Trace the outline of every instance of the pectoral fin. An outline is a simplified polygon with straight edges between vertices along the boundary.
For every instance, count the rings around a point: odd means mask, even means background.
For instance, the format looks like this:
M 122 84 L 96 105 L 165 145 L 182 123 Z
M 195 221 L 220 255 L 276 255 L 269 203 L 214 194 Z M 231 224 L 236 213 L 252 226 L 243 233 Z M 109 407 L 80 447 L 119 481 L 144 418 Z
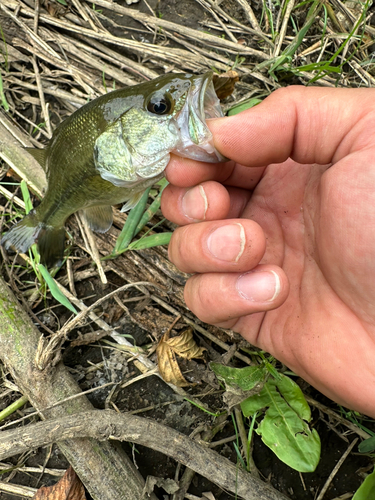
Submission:
M 122 209 L 121 207 L 121 212 L 125 212 L 135 207 L 141 198 L 144 192 L 139 192 L 135 194 L 123 205 Z
M 110 228 L 113 222 L 112 207 L 108 205 L 106 206 L 94 206 L 83 210 L 84 215 L 87 222 L 90 228 L 94 231 L 99 233 L 103 233 L 107 232 Z

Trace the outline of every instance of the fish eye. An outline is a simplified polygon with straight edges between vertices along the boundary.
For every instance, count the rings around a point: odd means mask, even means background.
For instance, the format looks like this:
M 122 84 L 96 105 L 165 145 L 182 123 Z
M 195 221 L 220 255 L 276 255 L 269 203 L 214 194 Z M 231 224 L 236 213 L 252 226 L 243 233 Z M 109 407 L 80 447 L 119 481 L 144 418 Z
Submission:
M 162 94 L 154 94 L 149 100 L 147 104 L 147 110 L 154 114 L 160 115 L 164 115 L 168 114 L 172 111 L 173 105 L 172 97 L 168 94 L 160 95 Z

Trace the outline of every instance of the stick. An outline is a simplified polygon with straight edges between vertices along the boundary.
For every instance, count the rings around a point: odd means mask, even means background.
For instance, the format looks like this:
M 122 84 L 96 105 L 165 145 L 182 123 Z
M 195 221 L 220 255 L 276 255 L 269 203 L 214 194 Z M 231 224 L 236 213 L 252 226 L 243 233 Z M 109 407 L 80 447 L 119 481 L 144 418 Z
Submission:
M 109 439 L 134 442 L 164 453 L 213 481 L 221 487 L 232 492 L 246 500 L 289 500 L 281 493 L 276 491 L 268 484 L 256 479 L 239 467 L 206 446 L 186 436 L 175 430 L 154 421 L 145 418 L 127 414 L 120 414 L 111 410 L 93 410 L 79 415 L 60 418 L 52 421 L 42 422 L 13 430 L 3 431 L 0 435 L 0 460 L 36 447 L 44 446 L 56 441 L 87 436 L 100 440 L 105 440 Z M 101 478 L 105 477 L 103 472 Z M 108 496 L 102 498 L 108 499 Z

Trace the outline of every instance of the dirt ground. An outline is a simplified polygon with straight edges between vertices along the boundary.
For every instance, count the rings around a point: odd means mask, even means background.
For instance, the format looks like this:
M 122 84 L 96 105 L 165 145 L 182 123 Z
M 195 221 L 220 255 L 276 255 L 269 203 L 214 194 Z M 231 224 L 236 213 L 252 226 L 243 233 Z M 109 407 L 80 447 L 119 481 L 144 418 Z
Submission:
M 221 361 L 227 351 L 196 329 L 193 337 L 199 346 L 206 348 L 204 359 L 181 362 L 182 371 L 191 385 L 184 388 L 189 398 L 200 400 L 207 412 L 193 405 L 155 375 L 146 376 L 124 388 L 119 386 L 141 375 L 132 355 L 116 347 L 112 338 L 104 337 L 99 341 L 73 345 L 74 341 L 100 329 L 93 321 L 88 320 L 72 331 L 63 346 L 63 361 L 83 391 L 99 387 L 87 396 L 96 409 L 110 408 L 123 413 L 132 412 L 157 421 L 188 435 L 198 428 L 207 429 L 216 423 L 213 415 L 225 411 L 222 388 L 208 367 L 210 361 Z M 133 288 L 107 301 L 95 311 L 107 324 L 146 352 L 156 364 L 155 346 L 177 317 L 164 304 L 188 319 L 238 352 L 243 348 L 251 348 L 238 335 L 211 327 L 196 320 L 183 304 L 183 285 L 187 277 L 168 264 L 166 248 L 160 248 L 130 252 L 103 266 L 109 283 L 103 286 L 90 259 L 84 250 L 85 244 L 76 220 L 72 218 L 67 228 L 74 240 L 72 254 L 76 297 L 89 306 L 127 281 L 157 281 L 166 292 L 159 295 L 160 302 Z M 292 500 L 314 500 L 324 485 L 336 464 L 356 436 L 345 424 L 348 414 L 301 379 L 295 378 L 306 395 L 318 403 L 312 406 L 312 427 L 318 431 L 322 444 L 321 460 L 315 472 L 301 474 L 284 465 L 254 434 L 253 459 L 261 477 Z M 5 468 L 12 464 L 21 467 L 2 474 L 1 481 L 37 488 L 54 483 L 69 464 L 55 445 L 7 460 Z M 215 32 L 210 26 L 213 17 L 195 0 L 142 0 L 130 7 L 149 15 L 151 9 L 159 18 L 209 33 Z M 373 458 L 357 453 L 357 445 L 346 459 L 331 482 L 323 500 L 348 499 L 358 488 L 373 465 Z M 164 455 L 142 446 L 125 443 L 123 447 L 128 455 L 136 464 L 144 478 L 148 476 L 176 479 L 177 463 Z M 36 299 L 30 307 L 41 323 L 54 332 L 70 319 L 70 312 L 48 295 Z M 115 36 L 125 36 L 140 42 L 154 44 L 156 35 L 137 21 L 102 10 L 116 25 L 103 21 L 104 26 Z M 235 463 L 238 459 L 233 444 L 236 434 L 232 419 L 229 415 L 226 424 L 212 441 L 228 440 L 213 449 Z M 193 479 L 188 491 L 190 498 L 202 498 L 204 492 L 211 491 L 215 500 L 228 500 L 234 497 L 198 474 Z M 124 215 L 119 215 L 108 235 L 100 235 L 95 239 L 101 256 L 108 254 L 125 220 Z M 122 46 L 118 52 L 160 73 L 171 68 L 165 61 L 154 61 L 152 56 L 140 57 Z M 248 23 L 243 10 L 236 0 L 223 0 L 219 7 L 241 23 Z M 70 113 L 61 105 L 58 98 L 49 96 L 52 127 Z M 254 80 L 245 73 L 234 97 L 228 99 L 229 104 L 249 92 Z M 37 123 L 41 123 L 40 111 L 30 99 L 19 111 Z M 5 394 L 0 400 L 0 412 L 20 396 L 15 393 L 7 393 L 4 385 L 0 393 Z M 33 411 L 31 406 L 27 406 L 6 420 L 6 424 Z M 35 283 L 35 276 L 27 269 L 18 281 Z M 174 327 L 175 334 L 181 333 L 188 325 L 181 318 Z M 67 287 L 66 269 L 62 267 L 56 278 Z M 173 499 L 161 488 L 156 487 L 155 492 L 159 499 Z M 0 491 L 0 499 L 15 500 L 20 496 Z M 73 8 L 70 3 L 65 7 L 48 0 L 42 7 Z M 261 17 L 262 3 L 254 2 L 252 6 L 257 17 Z M 234 356 L 230 359 L 234 367 L 245 366 L 241 360 Z M 175 38 L 168 41 L 168 47 L 182 48 Z M 249 47 L 254 44 L 248 32 L 242 36 Z M 375 432 L 374 422 L 363 420 L 364 425 Z M 163 219 L 159 212 L 149 226 Z M 296 77 L 291 75 L 285 84 L 296 83 Z M 3 177 L 8 183 L 14 178 L 5 177 L 6 165 L 3 165 Z M 4 266 L 12 263 L 12 255 L 9 263 L 3 262 L 2 275 L 7 277 Z M 39 135 L 36 141 L 45 145 L 46 138 Z M 8 201 L 1 196 L 0 205 L 5 206 Z M 163 228 L 169 229 L 173 226 L 165 221 Z M 10 379 L 3 366 L 3 377 Z M 111 381 L 115 385 L 99 388 Z M 30 296 L 32 287 L 23 291 Z M 3 26 L 4 34 L 12 26 Z M 95 72 L 96 77 L 100 83 L 100 72 Z M 25 128 L 19 117 L 14 118 Z M 163 44 L 163 37 L 159 36 L 159 43 Z M 121 0 L 118 5 L 128 6 Z M 234 59 L 233 53 L 225 56 Z M 363 417 L 354 415 L 361 422 Z M 36 98 L 34 90 L 30 95 Z

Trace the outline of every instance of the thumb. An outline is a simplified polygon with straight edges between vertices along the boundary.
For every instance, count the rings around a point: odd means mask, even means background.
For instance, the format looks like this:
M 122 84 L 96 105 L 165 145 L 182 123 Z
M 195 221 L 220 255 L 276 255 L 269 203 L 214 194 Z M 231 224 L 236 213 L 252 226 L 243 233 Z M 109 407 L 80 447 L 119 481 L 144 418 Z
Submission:
M 375 121 L 371 118 L 375 110 L 375 89 L 336 89 L 293 86 L 276 90 L 260 104 L 234 116 L 209 121 L 209 127 L 214 137 L 215 146 L 225 156 L 243 165 L 254 167 L 283 162 L 289 157 L 302 164 L 313 163 L 328 164 L 336 161 L 355 149 L 361 147 L 375 135 Z M 358 140 L 360 136 L 361 145 Z

